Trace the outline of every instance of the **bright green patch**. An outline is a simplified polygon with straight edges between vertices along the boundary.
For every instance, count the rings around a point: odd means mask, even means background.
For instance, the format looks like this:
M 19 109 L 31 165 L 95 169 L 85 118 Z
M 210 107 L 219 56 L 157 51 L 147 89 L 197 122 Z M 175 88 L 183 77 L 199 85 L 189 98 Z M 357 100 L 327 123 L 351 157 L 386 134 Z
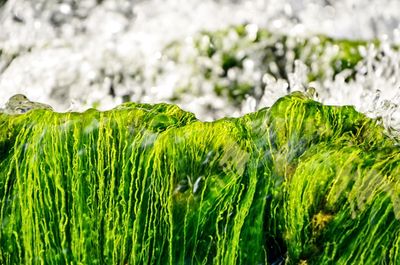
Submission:
M 33 110 L 21 115 L 0 114 L 0 264 L 273 264 L 282 260 L 289 264 L 400 264 L 400 212 L 399 149 L 375 122 L 349 107 L 323 106 L 298 92 L 277 101 L 273 106 L 237 119 L 225 119 L 210 123 L 198 121 L 193 115 L 168 104 L 151 105 L 127 103 L 107 112 L 89 110 L 84 113 L 57 113 L 44 109 Z

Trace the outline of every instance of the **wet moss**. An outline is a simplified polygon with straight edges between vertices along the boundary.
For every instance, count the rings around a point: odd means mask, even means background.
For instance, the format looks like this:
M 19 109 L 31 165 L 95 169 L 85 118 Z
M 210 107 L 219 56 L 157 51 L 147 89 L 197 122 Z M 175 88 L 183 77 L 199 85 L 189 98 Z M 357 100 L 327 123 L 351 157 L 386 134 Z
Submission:
M 267 76 L 267 79 L 285 79 L 289 84 L 289 75 L 295 71 L 297 60 L 303 63 L 306 69 L 304 82 L 318 82 L 323 85 L 324 80 L 334 80 L 337 75 L 345 71 L 344 77 L 346 82 L 354 81 L 358 70 L 367 60 L 365 52 L 373 45 L 379 52 L 380 42 L 377 40 L 360 40 L 336 39 L 321 35 L 307 37 L 290 36 L 272 32 L 265 28 L 259 28 L 255 25 L 249 24 L 243 24 L 227 27 L 217 31 L 204 31 L 195 35 L 192 42 L 182 42 L 176 41 L 166 46 L 163 52 L 163 64 L 168 66 L 170 62 L 181 65 L 186 65 L 188 70 L 188 77 L 179 83 L 180 90 L 172 100 L 179 101 L 183 95 L 205 91 L 213 93 L 225 101 L 227 105 L 238 106 L 243 100 L 243 95 L 250 95 L 259 101 L 263 97 L 266 84 L 263 76 Z M 209 82 L 214 87 L 214 91 L 209 91 L 208 86 Z M 382 56 L 377 53 L 374 58 L 378 60 Z M 394 45 L 393 50 L 398 49 Z M 194 78 L 198 82 L 192 82 Z
M 275 264 L 281 262 L 288 264 L 398 264 L 400 260 L 400 213 L 399 148 L 383 133 L 383 129 L 374 121 L 355 111 L 353 107 L 324 106 L 299 93 L 294 93 L 279 100 L 271 107 L 237 118 L 224 119 L 209 123 L 198 121 L 193 115 L 173 105 L 163 104 L 154 105 L 126 103 L 111 111 L 101 112 L 92 109 L 82 113 L 56 113 L 49 110 L 33 110 L 21 115 L 0 114 L 0 142 L 2 149 L 0 164 L 0 264 L 9 264 Z

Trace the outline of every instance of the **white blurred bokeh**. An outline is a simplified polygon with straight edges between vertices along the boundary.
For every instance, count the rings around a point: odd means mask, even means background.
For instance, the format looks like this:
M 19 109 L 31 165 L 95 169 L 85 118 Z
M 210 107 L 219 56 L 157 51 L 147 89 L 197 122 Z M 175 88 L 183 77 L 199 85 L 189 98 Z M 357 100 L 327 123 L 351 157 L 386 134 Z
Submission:
M 372 47 L 364 50 L 366 60 L 358 68 L 360 72 L 353 82 L 345 82 L 346 72 L 317 86 L 320 101 L 327 104 L 344 105 L 354 105 L 360 111 L 374 117 L 381 117 L 387 126 L 396 129 L 400 128 L 400 113 L 397 107 L 400 102 L 400 54 L 387 47 L 393 44 L 400 44 L 400 0 L 278 0 L 229 1 L 205 0 L 155 0 L 139 1 L 117 0 L 36 0 L 8 0 L 0 10 L 0 107 L 14 94 L 23 93 L 33 100 L 50 104 L 58 111 L 74 110 L 81 111 L 90 107 L 109 109 L 126 100 L 155 103 L 169 101 L 182 80 L 191 78 L 186 64 L 163 64 L 163 73 L 158 73 L 164 47 L 172 41 L 190 42 L 192 37 L 201 30 L 215 30 L 241 23 L 248 23 L 256 28 L 266 28 L 273 32 L 307 38 L 320 34 L 332 37 L 365 40 L 380 39 L 383 43 L 384 57 L 377 61 L 375 56 L 378 51 Z M 257 104 L 249 97 L 239 106 L 228 106 L 224 101 L 209 94 L 205 84 L 203 94 L 185 95 L 182 100 L 176 103 L 184 109 L 192 111 L 201 119 L 210 120 L 226 116 L 237 116 L 271 104 L 290 89 L 295 90 L 303 84 L 306 70 L 301 62 L 296 62 L 293 72 L 289 74 L 289 81 L 267 78 L 264 96 Z M 264 75 L 257 72 L 255 62 L 249 60 L 246 66 L 250 75 Z M 210 104 L 214 106 L 213 111 L 209 110 Z M 183 52 L 191 53 L 189 48 Z

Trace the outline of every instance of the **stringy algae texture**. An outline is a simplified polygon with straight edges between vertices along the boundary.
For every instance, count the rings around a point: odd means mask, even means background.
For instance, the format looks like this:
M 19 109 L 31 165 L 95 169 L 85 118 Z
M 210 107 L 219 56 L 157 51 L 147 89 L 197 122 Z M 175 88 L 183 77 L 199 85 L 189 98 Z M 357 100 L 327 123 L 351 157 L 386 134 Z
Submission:
M 200 122 L 195 116 L 172 105 L 163 104 L 153 105 L 126 103 L 110 111 L 102 112 L 92 109 L 82 113 L 58 113 L 42 109 L 19 115 L 0 114 L 0 264 L 282 264 L 400 264 L 400 212 L 399 149 L 376 122 L 348 107 L 325 106 L 310 99 L 299 91 L 278 100 L 273 106 L 239 118 L 224 119 L 213 122 Z

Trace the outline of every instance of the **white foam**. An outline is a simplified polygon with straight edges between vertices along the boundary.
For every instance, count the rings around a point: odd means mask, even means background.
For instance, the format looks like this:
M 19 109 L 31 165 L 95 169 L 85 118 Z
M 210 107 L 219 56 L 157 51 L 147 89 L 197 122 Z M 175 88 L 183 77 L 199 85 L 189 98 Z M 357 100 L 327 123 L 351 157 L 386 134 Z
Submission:
M 188 91 L 178 103 L 182 108 L 195 112 L 198 117 L 209 120 L 225 116 L 239 115 L 271 104 L 278 98 L 286 94 L 290 84 L 291 90 L 304 90 L 308 85 L 316 86 L 320 101 L 327 104 L 344 105 L 354 105 L 360 111 L 374 117 L 380 117 L 388 129 L 400 130 L 400 114 L 397 107 L 400 102 L 400 58 L 399 53 L 389 49 L 390 43 L 400 43 L 400 2 L 395 0 L 375 0 L 367 2 L 354 0 L 321 1 L 311 0 L 284 0 L 225 1 L 155 0 L 139 2 L 108 0 L 97 6 L 94 0 L 79 1 L 76 8 L 66 2 L 60 3 L 48 0 L 28 1 L 16 0 L 7 2 L 0 14 L 1 29 L 0 34 L 0 107 L 14 93 L 24 93 L 33 100 L 49 103 L 60 111 L 69 110 L 72 100 L 77 110 L 97 105 L 102 109 L 109 109 L 120 103 L 125 95 L 129 95 L 131 100 L 151 103 L 169 101 L 184 83 L 194 84 L 193 91 Z M 249 83 L 263 79 L 263 87 L 256 87 L 257 93 L 265 92 L 257 102 L 248 97 L 241 104 L 233 105 L 222 98 L 213 96 L 213 83 L 192 74 L 187 61 L 172 62 L 164 59 L 161 50 L 171 41 L 177 39 L 184 43 L 181 52 L 191 58 L 195 52 L 191 44 L 193 35 L 201 29 L 214 30 L 248 21 L 248 33 L 255 32 L 260 26 L 292 36 L 304 36 L 310 38 L 317 33 L 337 38 L 366 39 L 379 38 L 388 43 L 381 48 L 385 56 L 376 55 L 379 51 L 372 47 L 363 50 L 366 59 L 359 63 L 354 82 L 344 82 L 348 74 L 345 70 L 334 79 L 326 78 L 322 84 L 317 83 L 307 84 L 306 75 L 308 70 L 301 61 L 296 61 L 295 66 L 289 73 L 289 84 L 284 80 L 274 78 L 258 70 L 257 57 L 244 60 L 244 69 L 240 75 L 233 69 L 229 70 L 227 77 Z M 199 65 L 208 65 L 215 73 L 222 72 L 216 61 L 204 59 Z M 333 54 L 336 46 L 327 47 L 325 64 L 329 65 L 329 48 Z M 233 36 L 225 46 L 235 44 Z M 332 2 L 328 6 L 323 2 Z M 334 75 L 328 71 L 327 76 Z

